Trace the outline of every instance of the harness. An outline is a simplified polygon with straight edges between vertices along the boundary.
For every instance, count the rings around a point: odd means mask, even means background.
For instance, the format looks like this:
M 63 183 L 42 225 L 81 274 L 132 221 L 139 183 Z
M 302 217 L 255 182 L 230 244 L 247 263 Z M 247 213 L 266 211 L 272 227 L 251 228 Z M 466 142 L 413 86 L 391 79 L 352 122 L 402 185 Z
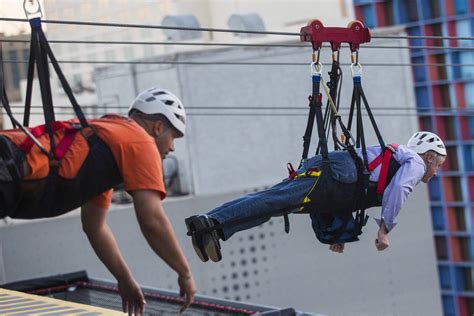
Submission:
M 335 28 L 327 28 L 318 20 L 314 20 L 301 29 L 301 41 L 311 42 L 313 47 L 313 62 L 311 66 L 312 73 L 313 91 L 312 100 L 321 100 L 321 95 L 315 86 L 322 82 L 328 99 L 324 121 L 322 117 L 321 103 L 317 102 L 313 105 L 316 110 L 310 112 L 310 116 L 314 113 L 318 127 L 318 133 L 319 141 L 316 154 L 320 154 L 326 162 L 322 164 L 323 176 L 327 178 L 326 185 L 333 185 L 335 191 L 341 190 L 345 192 L 339 197 L 343 200 L 353 198 L 353 208 L 344 205 L 340 212 L 324 212 L 324 207 L 337 210 L 340 200 L 332 196 L 331 205 L 320 204 L 317 208 L 311 202 L 317 200 L 312 191 L 308 195 L 310 203 L 302 208 L 309 212 L 313 221 L 313 228 L 317 237 L 321 242 L 330 244 L 347 242 L 357 240 L 368 218 L 364 211 L 369 207 L 381 205 L 384 190 L 400 166 L 393 156 L 397 145 L 385 145 L 363 90 L 362 85 L 362 68 L 358 61 L 359 45 L 370 41 L 370 32 L 359 22 L 355 21 L 350 23 L 347 29 Z M 327 140 L 331 129 L 334 146 L 334 150 L 346 150 L 352 158 L 357 168 L 357 183 L 351 187 L 344 187 L 330 180 L 331 176 L 330 163 L 328 157 Z M 353 90 L 347 128 L 343 123 L 338 112 L 339 108 L 340 88 L 339 82 L 341 74 L 339 64 L 339 53 L 341 42 L 349 43 L 351 53 L 351 69 L 353 81 Z M 380 145 L 382 152 L 373 162 L 368 162 L 362 115 L 362 103 L 365 108 Z M 333 61 L 330 74 L 329 92 L 322 77 L 322 66 L 319 62 L 319 58 L 322 42 L 331 42 Z M 370 173 L 382 164 L 378 183 L 369 182 Z M 354 113 L 357 132 L 355 141 L 352 137 L 351 129 L 354 118 Z M 300 167 L 306 158 L 308 143 L 305 143 Z M 341 140 L 337 139 L 336 122 L 342 130 Z M 314 120 L 308 120 L 307 130 L 312 129 Z M 362 160 L 357 154 L 354 148 L 361 148 Z M 314 59 L 317 51 L 317 60 Z
M 5 90 L 3 80 L 3 69 L 0 67 L 0 92 L 1 102 L 14 127 L 24 131 L 26 138 L 17 150 L 4 136 L 0 137 L 0 154 L 9 172 L 12 181 L 0 180 L 0 211 L 5 215 L 16 218 L 33 218 L 57 216 L 80 206 L 93 197 L 109 189 L 122 182 L 119 171 L 110 149 L 98 138 L 93 129 L 88 123 L 52 51 L 41 26 L 41 9 L 38 2 L 37 12 L 30 12 L 24 7 L 31 26 L 30 54 L 29 59 L 25 106 L 23 124 L 16 120 L 12 113 Z M 55 116 L 51 90 L 50 77 L 48 66 L 48 57 L 71 104 L 78 119 L 78 124 L 56 121 Z M 63 179 L 58 173 L 63 158 L 78 135 L 85 138 L 89 146 L 89 153 L 74 180 Z M 24 180 L 22 166 L 26 157 L 31 151 L 36 145 L 42 153 L 48 157 L 49 165 L 49 173 L 45 179 L 33 180 Z M 35 69 L 35 64 L 41 92 L 45 124 L 29 129 L 32 91 Z M 50 148 L 49 152 L 37 138 L 45 135 L 49 137 Z M 56 144 L 54 134 L 62 130 L 64 135 Z
M 298 174 L 290 163 L 288 163 L 289 181 L 296 181 L 302 177 L 314 177 L 315 181 L 313 187 L 301 203 L 273 211 L 265 216 L 284 215 L 285 230 L 288 234 L 290 228 L 288 214 L 297 210 L 301 213 L 307 213 L 311 215 L 316 236 L 322 243 L 337 243 L 357 240 L 368 218 L 365 212 L 366 208 L 381 204 L 383 191 L 399 167 L 393 158 L 394 146 L 386 146 L 379 131 L 361 85 L 362 68 L 358 60 L 358 51 L 360 44 L 370 42 L 370 32 L 360 21 L 352 21 L 347 28 L 326 27 L 317 19 L 301 29 L 301 41 L 312 43 L 313 50 L 311 67 L 312 83 L 312 94 L 309 98 L 309 113 L 305 133 L 303 137 L 303 152 L 299 167 L 301 167 L 308 156 L 314 124 L 316 120 L 319 140 L 316 153 L 323 157 L 320 167 Z M 353 91 L 347 128 L 342 121 L 341 116 L 338 112 L 342 79 L 342 73 L 339 63 L 339 54 L 341 43 L 348 43 L 351 49 L 353 86 Z M 348 151 L 357 168 L 357 182 L 353 184 L 335 183 L 328 150 L 328 140 L 331 129 L 334 149 Z M 364 104 L 382 150 L 381 156 L 369 164 L 367 154 L 362 115 L 362 104 Z M 330 81 L 327 85 L 322 76 L 322 65 L 320 61 L 320 53 L 323 42 L 330 42 L 332 50 L 332 65 L 329 73 Z M 200 230 L 188 233 L 188 235 L 198 235 L 228 226 L 253 220 L 265 215 L 259 215 L 241 219 L 234 219 Z M 370 173 L 381 163 L 383 171 L 379 182 L 373 190 L 374 184 L 369 181 Z M 322 101 L 321 84 L 328 99 L 324 116 L 322 110 Z M 357 133 L 355 141 L 351 130 L 354 114 L 355 114 Z M 334 205 L 326 205 L 318 198 L 318 194 L 326 197 Z M 342 130 L 341 140 L 337 136 L 337 124 Z M 363 160 L 357 155 L 356 148 L 361 148 Z M 341 207 L 334 206 L 335 201 L 346 204 Z M 334 185 L 338 186 L 336 190 L 332 189 Z M 317 184 L 319 190 L 314 190 Z

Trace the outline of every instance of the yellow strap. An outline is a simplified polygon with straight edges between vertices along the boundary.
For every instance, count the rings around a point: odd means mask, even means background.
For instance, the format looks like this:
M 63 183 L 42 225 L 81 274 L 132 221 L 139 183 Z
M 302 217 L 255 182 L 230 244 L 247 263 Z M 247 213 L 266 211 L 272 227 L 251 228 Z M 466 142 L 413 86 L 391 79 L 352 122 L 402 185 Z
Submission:
M 315 172 L 317 171 L 313 171 L 309 173 L 312 174 L 317 174 L 315 175 L 309 175 L 312 177 L 317 177 L 317 178 L 312 187 L 308 193 L 304 198 L 303 200 L 303 204 L 307 204 L 311 202 L 311 200 L 309 197 L 312 192 L 316 186 L 320 178 L 321 172 L 322 171 Z M 300 212 L 303 212 L 304 210 L 304 206 L 300 207 Z

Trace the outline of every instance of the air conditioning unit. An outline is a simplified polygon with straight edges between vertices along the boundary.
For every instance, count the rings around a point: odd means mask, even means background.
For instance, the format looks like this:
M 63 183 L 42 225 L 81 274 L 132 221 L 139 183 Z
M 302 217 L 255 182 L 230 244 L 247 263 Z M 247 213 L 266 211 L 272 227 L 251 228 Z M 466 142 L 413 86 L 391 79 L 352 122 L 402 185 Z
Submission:
M 201 28 L 198 20 L 195 15 L 189 14 L 184 14 L 182 15 L 169 15 L 164 17 L 162 21 L 163 26 L 173 27 L 194 28 Z M 175 41 L 186 40 L 197 39 L 202 37 L 202 31 L 182 30 L 164 29 L 163 31 L 166 36 L 168 40 L 177 40 Z
M 255 13 L 247 13 L 245 14 L 233 14 L 229 17 L 228 21 L 228 25 L 230 29 L 238 30 L 251 31 L 257 31 L 262 32 L 266 31 L 266 29 L 262 19 L 259 14 Z M 238 33 L 234 33 L 235 36 L 245 38 L 255 37 L 260 36 L 265 36 L 262 34 Z

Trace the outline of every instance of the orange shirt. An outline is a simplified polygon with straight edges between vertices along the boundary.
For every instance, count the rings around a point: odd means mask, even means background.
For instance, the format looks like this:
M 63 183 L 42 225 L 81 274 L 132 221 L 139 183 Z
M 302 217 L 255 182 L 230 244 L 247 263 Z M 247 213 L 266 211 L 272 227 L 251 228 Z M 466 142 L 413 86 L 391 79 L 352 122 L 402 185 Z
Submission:
M 166 189 L 163 181 L 162 160 L 153 138 L 147 134 L 144 129 L 131 119 L 116 115 L 108 115 L 101 118 L 89 120 L 90 126 L 94 128 L 98 137 L 108 145 L 114 157 L 124 182 L 124 187 L 126 191 L 145 189 L 158 191 L 163 200 L 166 196 Z M 81 167 L 89 152 L 87 141 L 79 131 L 75 136 L 72 144 L 62 159 L 59 171 L 60 176 L 67 179 L 73 179 Z M 32 180 L 45 178 L 49 172 L 49 164 L 48 159 L 35 144 L 28 155 L 26 160 L 31 171 L 24 180 Z M 112 196 L 112 188 L 94 198 L 92 202 L 101 208 L 109 208 Z M 18 146 L 25 140 L 26 136 L 22 131 L 14 129 L 0 132 L 0 134 L 6 136 Z M 50 147 L 48 134 L 46 134 L 37 138 L 49 152 Z M 64 131 L 60 130 L 54 134 L 56 145 L 64 135 Z M 77 122 L 77 119 L 65 122 Z

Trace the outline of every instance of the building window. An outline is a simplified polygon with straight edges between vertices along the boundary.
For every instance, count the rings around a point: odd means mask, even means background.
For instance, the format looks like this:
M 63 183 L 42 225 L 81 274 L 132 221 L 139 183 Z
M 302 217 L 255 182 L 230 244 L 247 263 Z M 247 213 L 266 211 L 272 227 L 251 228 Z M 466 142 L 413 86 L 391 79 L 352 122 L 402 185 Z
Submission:
M 455 302 L 453 297 L 452 296 L 448 296 L 444 295 L 442 297 L 443 310 L 444 316 L 456 316 L 455 309 Z
M 418 13 L 417 1 L 409 0 L 402 0 L 398 2 L 398 6 L 399 4 L 398 10 L 400 18 L 400 23 L 413 22 L 417 21 L 419 20 Z
M 446 223 L 445 218 L 442 207 L 432 207 L 431 210 L 432 219 L 433 227 L 434 230 L 440 230 L 442 231 L 446 229 Z
M 440 287 L 444 290 L 448 290 L 452 288 L 451 276 L 450 275 L 450 270 L 448 266 L 440 266 L 438 267 L 440 282 Z
M 457 289 L 459 291 L 472 291 L 474 290 L 473 275 L 473 271 L 471 267 L 456 267 L 455 270 Z
M 474 298 L 469 297 L 465 297 L 462 299 L 466 302 L 467 308 L 467 313 L 470 315 L 474 315 Z
M 441 200 L 441 196 L 440 179 L 437 177 L 435 177 L 431 179 L 428 184 L 429 188 L 430 196 L 431 201 L 439 201 Z
M 409 27 L 411 28 L 407 28 L 407 31 L 408 35 L 413 36 L 419 36 L 423 35 L 421 31 L 420 27 Z M 413 39 L 409 39 L 409 42 L 410 46 L 416 47 L 417 46 L 424 46 L 424 44 L 423 39 L 417 38 Z M 422 51 L 423 50 L 419 48 L 413 48 L 411 52 L 413 53 L 418 52 L 416 53 L 421 53 Z
M 426 81 L 427 76 L 426 75 L 426 67 L 416 66 L 418 67 L 413 67 L 414 73 L 414 77 L 416 82 L 421 82 Z M 412 63 L 415 64 L 421 64 L 425 63 L 425 61 L 424 57 L 421 56 L 419 57 L 412 58 Z
M 361 6 L 363 14 L 364 20 L 365 27 L 372 28 L 376 27 L 375 18 L 374 8 L 373 6 L 369 4 L 370 5 L 365 5 Z
M 455 13 L 458 14 L 464 14 L 468 13 L 469 9 L 468 0 L 455 0 L 454 3 Z
M 461 182 L 461 177 L 450 176 L 448 177 L 443 177 L 444 190 L 445 198 L 446 201 L 455 202 L 462 202 L 463 198 L 461 197 L 463 196 Z
M 444 171 L 459 171 L 459 165 L 458 160 L 457 147 L 455 146 L 446 146 L 447 154 L 446 162 L 444 163 L 443 168 Z
M 461 148 L 463 149 L 463 154 L 465 170 L 468 171 L 474 171 L 474 146 L 472 145 L 465 145 Z
M 430 103 L 429 92 L 427 87 L 418 87 L 415 89 L 417 108 L 420 109 L 425 109 L 430 108 Z
M 474 53 L 470 52 L 460 52 L 459 54 L 460 60 L 459 60 L 461 64 L 473 64 L 474 62 Z M 473 67 L 458 67 L 461 71 L 461 78 L 464 79 L 470 79 L 474 78 L 474 71 Z
M 466 237 L 460 237 L 454 239 L 454 243 L 453 246 L 457 246 L 460 256 L 460 260 L 463 261 L 467 262 L 472 260 L 472 243 L 470 238 Z
M 440 17 L 441 13 L 439 0 L 422 0 L 421 5 L 422 3 L 422 8 L 423 18 L 426 19 L 431 19 L 435 18 Z M 416 1 L 412 1 L 415 2 L 416 4 Z
M 446 141 L 455 140 L 457 139 L 456 135 L 457 125 L 455 117 L 450 116 L 440 117 L 440 123 L 438 128 L 444 131 L 445 138 L 444 140 Z
M 420 129 L 423 130 L 429 130 L 427 131 L 433 130 L 433 126 L 431 116 L 423 116 L 425 117 L 420 117 L 419 121 L 420 123 Z
M 468 82 L 464 84 L 464 98 L 466 102 L 468 107 L 473 108 L 474 108 L 474 83 L 472 82 Z
M 448 260 L 448 252 L 447 241 L 446 237 L 442 236 L 435 236 L 435 244 L 436 252 L 438 260 Z
M 462 207 L 457 207 L 453 208 L 449 208 L 448 211 L 454 213 L 455 226 L 455 230 L 460 231 L 467 231 L 468 225 L 467 226 L 466 214 L 466 210 Z
M 455 22 L 456 34 L 459 37 L 469 37 L 472 35 L 471 22 L 468 18 L 463 20 L 459 20 Z M 458 45 L 461 47 L 472 47 L 472 45 L 471 41 L 466 41 L 460 40 L 462 41 L 458 41 Z

